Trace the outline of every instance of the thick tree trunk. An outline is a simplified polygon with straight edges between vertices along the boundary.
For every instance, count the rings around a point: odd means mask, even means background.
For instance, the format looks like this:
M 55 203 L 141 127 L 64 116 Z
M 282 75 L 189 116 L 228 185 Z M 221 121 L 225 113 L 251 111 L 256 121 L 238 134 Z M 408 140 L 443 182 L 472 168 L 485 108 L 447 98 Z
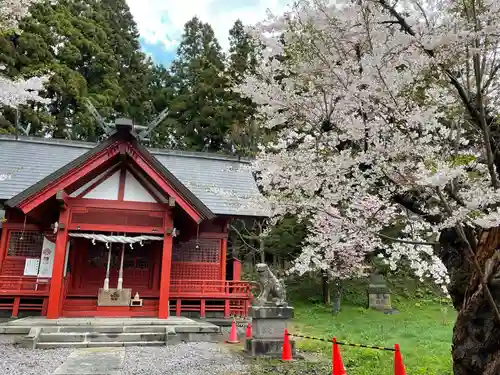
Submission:
M 455 375 L 500 375 L 500 324 L 487 298 L 484 288 L 469 256 L 464 244 L 460 242 L 454 230 L 449 230 L 442 233 L 440 238 L 441 246 L 439 250 L 439 255 L 447 268 L 451 279 L 449 290 L 454 306 L 458 313 L 453 333 L 452 346 L 453 368 Z M 470 230 L 467 234 L 473 244 L 478 243 L 474 247 L 476 256 L 497 306 L 500 306 L 500 251 L 500 228 L 495 228 L 484 232 L 479 237 L 479 241 L 475 241 L 474 233 Z
M 265 263 L 266 258 L 265 253 L 265 244 L 263 240 L 261 238 L 259 241 L 259 247 L 260 261 L 261 263 Z
M 323 303 L 326 305 L 330 305 L 331 301 L 330 287 L 329 278 L 327 274 L 326 273 L 322 273 L 322 285 Z
M 336 314 L 340 313 L 341 309 L 342 289 L 342 283 L 340 279 L 336 279 L 334 282 L 334 294 L 332 306 L 332 314 Z

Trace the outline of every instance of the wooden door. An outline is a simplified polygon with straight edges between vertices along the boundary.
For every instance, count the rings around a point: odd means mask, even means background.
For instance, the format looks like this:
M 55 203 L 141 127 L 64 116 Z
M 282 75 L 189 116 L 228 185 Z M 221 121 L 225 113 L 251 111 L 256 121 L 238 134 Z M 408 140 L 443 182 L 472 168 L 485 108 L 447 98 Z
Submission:
M 120 243 L 110 244 L 111 249 L 109 286 L 113 289 L 117 287 L 122 251 L 122 246 L 124 250 L 123 288 L 131 288 L 133 293 L 138 292 L 142 294 L 154 288 L 154 281 L 155 257 L 156 255 L 154 243 L 149 244 L 147 243 L 142 246 L 135 244 L 132 249 L 128 244 L 123 247 Z M 78 239 L 75 246 L 75 256 L 71 263 L 72 275 L 72 284 L 71 295 L 93 296 L 97 296 L 99 288 L 103 287 L 106 272 L 109 250 L 104 243 L 100 242 L 93 244 L 90 240 Z

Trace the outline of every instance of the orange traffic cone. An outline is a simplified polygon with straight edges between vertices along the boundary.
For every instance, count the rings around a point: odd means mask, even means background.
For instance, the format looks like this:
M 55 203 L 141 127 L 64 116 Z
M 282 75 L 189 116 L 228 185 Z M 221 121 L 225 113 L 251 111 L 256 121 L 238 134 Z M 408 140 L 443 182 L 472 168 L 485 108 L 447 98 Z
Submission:
M 252 327 L 251 323 L 248 323 L 246 330 L 246 339 L 251 339 L 252 337 Z
M 344 367 L 340 353 L 340 351 L 335 337 L 333 338 L 332 357 L 332 375 L 347 375 L 347 373 Z
M 229 336 L 229 340 L 225 342 L 227 343 L 236 344 L 241 342 L 238 339 L 237 333 L 237 329 L 236 324 L 234 319 L 233 319 L 231 327 Z
M 284 335 L 284 339 L 282 351 L 282 361 L 290 361 L 294 358 L 292 358 L 292 353 L 289 335 L 288 331 L 285 327 Z
M 401 354 L 399 344 L 395 344 L 394 367 L 394 375 L 406 375 L 406 373 Z

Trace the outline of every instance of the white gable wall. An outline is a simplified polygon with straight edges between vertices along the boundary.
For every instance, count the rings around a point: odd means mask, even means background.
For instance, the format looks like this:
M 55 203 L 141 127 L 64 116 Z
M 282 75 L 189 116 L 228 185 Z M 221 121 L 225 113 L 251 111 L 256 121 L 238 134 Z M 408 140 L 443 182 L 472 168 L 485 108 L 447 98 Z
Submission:
M 142 185 L 129 171 L 126 171 L 126 175 L 124 191 L 124 201 L 148 202 L 153 203 L 157 203 L 157 201 Z
M 83 196 L 83 198 L 90 199 L 118 200 L 119 195 L 120 171 L 119 169 L 109 177 Z M 123 201 L 128 201 L 156 203 L 158 202 L 139 181 L 134 176 L 131 172 L 127 170 L 126 173 Z M 76 197 L 97 181 L 111 169 L 116 167 L 115 165 L 82 186 L 69 195 L 72 197 Z
M 69 197 L 76 197 L 101 178 L 113 168 L 117 167 L 116 166 L 116 165 L 106 170 L 102 173 L 97 176 L 90 181 L 83 185 L 75 191 L 69 195 L 71 196 Z
M 120 176 L 120 170 L 117 170 L 114 174 L 95 187 L 82 198 L 91 199 L 117 200 L 118 200 L 118 196 Z

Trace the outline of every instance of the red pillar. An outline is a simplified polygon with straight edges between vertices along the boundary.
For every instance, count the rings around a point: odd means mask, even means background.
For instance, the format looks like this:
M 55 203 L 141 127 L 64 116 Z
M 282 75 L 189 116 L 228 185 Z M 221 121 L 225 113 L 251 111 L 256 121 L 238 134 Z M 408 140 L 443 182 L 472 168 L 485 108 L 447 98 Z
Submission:
M 225 281 L 226 279 L 226 267 L 227 247 L 227 238 L 223 238 L 221 242 L 221 277 L 220 279 Z
M 241 263 L 239 259 L 233 258 L 233 280 L 236 281 L 240 281 L 241 279 Z
M 173 224 L 172 220 L 168 211 L 165 217 L 165 227 L 161 263 L 160 288 L 159 307 L 158 316 L 160 319 L 164 319 L 168 318 L 169 314 L 170 279 L 171 269 L 172 247 L 172 235 L 167 233 L 167 229 L 173 230 L 172 226 Z
M 64 286 L 63 279 L 66 250 L 68 237 L 69 217 L 69 209 L 61 208 L 59 219 L 60 226 L 57 234 L 53 266 L 47 311 L 47 319 L 55 319 L 60 317 L 62 308 L 62 291 Z M 60 227 L 62 223 L 63 228 Z
M 8 243 L 8 237 L 9 229 L 4 225 L 1 231 L 0 236 L 0 271 L 1 271 L 5 257 L 7 253 Z

